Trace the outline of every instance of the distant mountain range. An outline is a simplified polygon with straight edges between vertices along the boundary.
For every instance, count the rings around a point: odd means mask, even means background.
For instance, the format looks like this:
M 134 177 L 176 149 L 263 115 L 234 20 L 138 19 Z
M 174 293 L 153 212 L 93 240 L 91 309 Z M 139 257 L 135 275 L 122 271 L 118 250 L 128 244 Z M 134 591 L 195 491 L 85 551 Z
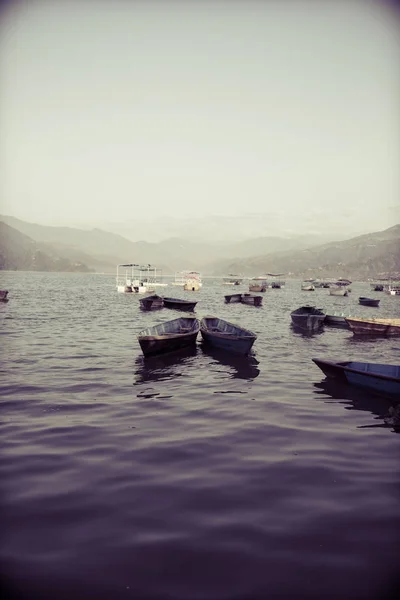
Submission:
M 253 276 L 269 272 L 280 272 L 303 278 L 316 277 L 345 277 L 363 279 L 371 277 L 378 277 L 395 276 L 400 273 L 400 224 L 383 231 L 362 235 L 345 241 L 333 242 L 296 251 L 289 250 L 271 253 L 247 259 L 242 258 L 231 261 L 220 261 L 214 264 L 212 274 L 217 275 L 228 272 L 241 272 Z
M 117 264 L 128 262 L 155 265 L 167 275 L 183 269 L 194 269 L 209 275 L 220 276 L 232 272 L 253 276 L 268 272 L 280 272 L 300 277 L 322 276 L 371 277 L 400 271 L 400 225 L 375 233 L 365 234 L 348 240 L 332 241 L 322 244 L 317 242 L 318 236 L 279 237 L 275 236 L 252 238 L 235 242 L 224 242 L 210 236 L 205 242 L 176 237 L 158 242 L 132 241 L 118 234 L 98 229 L 86 230 L 69 227 L 54 227 L 30 223 L 8 216 L 2 216 L 0 220 L 0 269 L 30 270 L 114 272 Z
M 0 221 L 0 269 L 5 270 L 49 271 L 55 271 L 90 272 L 88 266 L 78 261 L 72 261 L 64 257 L 60 256 L 44 244 L 41 244 L 4 223 Z

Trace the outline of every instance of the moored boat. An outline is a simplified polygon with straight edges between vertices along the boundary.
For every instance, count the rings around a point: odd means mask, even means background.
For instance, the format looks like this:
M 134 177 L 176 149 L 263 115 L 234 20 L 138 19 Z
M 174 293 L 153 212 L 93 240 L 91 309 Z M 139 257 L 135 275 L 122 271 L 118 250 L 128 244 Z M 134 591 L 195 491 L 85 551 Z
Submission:
M 163 308 L 164 305 L 163 298 L 155 294 L 154 294 L 141 299 L 140 300 L 140 306 L 142 310 L 146 310 L 146 311 Z
M 333 296 L 348 296 L 348 290 L 346 287 L 342 286 L 335 286 L 329 288 L 329 294 Z
M 315 286 L 313 283 L 307 282 L 303 282 L 301 285 L 301 290 L 304 291 L 315 291 Z
M 220 349 L 238 354 L 247 355 L 250 351 L 254 343 L 257 338 L 256 334 L 251 331 L 219 318 L 213 317 L 204 317 L 200 323 L 200 329 L 201 335 L 204 341 L 214 347 Z
M 257 306 L 261 306 L 262 304 L 262 296 L 257 296 L 247 293 L 241 295 L 241 303 L 249 305 Z
M 192 291 L 192 287 L 196 290 L 200 289 L 202 286 L 201 274 L 196 271 L 192 271 L 184 270 L 178 273 L 175 273 L 175 279 L 172 285 L 177 286 L 183 287 L 185 289 Z
M 280 289 L 284 287 L 285 285 L 285 280 L 281 278 L 284 276 L 284 273 L 267 273 L 267 287 L 274 289 Z
M 372 291 L 377 291 L 381 292 L 384 291 L 384 287 L 386 279 L 381 281 L 376 281 L 370 282 L 370 287 Z
M 384 292 L 389 295 L 400 295 L 400 284 L 392 283 L 389 284 L 384 286 Z
M 187 291 L 199 291 L 201 285 L 197 280 L 193 279 L 194 280 L 187 280 L 183 287 L 184 290 Z
M 157 287 L 167 287 L 169 284 L 162 281 L 162 270 L 152 265 L 148 264 L 139 267 L 139 278 L 142 283 L 148 290 L 152 290 Z
M 313 361 L 323 372 L 327 376 L 349 384 L 365 388 L 383 395 L 393 397 L 400 401 L 400 366 L 383 364 L 358 362 L 354 361 L 336 362 L 327 361 L 313 358 Z
M 242 298 L 242 294 L 240 293 L 236 293 L 238 294 L 234 294 L 226 295 L 224 296 L 225 300 L 225 303 L 232 303 L 230 304 L 236 303 L 240 303 Z
M 241 284 L 243 280 L 243 276 L 240 275 L 230 274 L 228 276 L 223 278 L 223 285 L 236 285 L 236 286 Z
M 348 315 L 344 315 L 344 313 L 338 313 L 335 312 L 331 313 L 326 313 L 325 316 L 324 325 L 329 325 L 349 329 L 349 327 L 346 321 L 346 316 L 350 316 Z
M 359 297 L 359 304 L 366 306 L 377 307 L 379 306 L 380 299 L 374 299 L 366 297 Z
M 292 322 L 294 326 L 309 332 L 314 332 L 318 331 L 322 328 L 325 318 L 325 313 L 321 310 L 313 306 L 303 306 L 291 312 L 291 316 Z
M 8 302 L 9 299 L 7 298 L 8 294 L 8 290 L 0 290 L 0 301 L 3 302 Z
M 372 335 L 395 336 L 400 335 L 400 318 L 381 318 L 377 319 L 373 318 L 369 319 L 365 318 L 350 317 L 345 319 L 354 335 Z
M 193 311 L 198 301 L 192 301 L 169 297 L 164 297 L 163 299 L 165 308 L 178 310 L 189 311 Z
M 258 292 L 258 293 L 266 291 L 267 285 L 266 279 L 261 276 L 252 279 L 249 283 L 249 291 L 252 292 Z
M 127 264 L 121 264 L 117 265 L 116 282 L 117 291 L 124 293 L 145 293 L 151 290 L 149 288 L 141 279 L 141 269 L 139 264 L 131 263 Z
M 138 340 L 143 353 L 146 356 L 164 353 L 173 351 L 190 346 L 196 343 L 196 339 L 199 332 L 200 325 L 198 320 L 193 317 L 182 317 L 177 319 L 171 320 L 146 329 L 138 334 Z

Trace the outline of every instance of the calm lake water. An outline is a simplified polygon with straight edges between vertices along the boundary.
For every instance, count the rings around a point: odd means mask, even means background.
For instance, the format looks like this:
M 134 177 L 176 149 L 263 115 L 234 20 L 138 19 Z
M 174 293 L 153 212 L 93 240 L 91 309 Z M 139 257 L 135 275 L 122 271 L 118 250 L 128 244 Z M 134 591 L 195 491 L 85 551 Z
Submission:
M 323 374 L 310 359 L 316 357 L 400 364 L 400 339 L 357 340 L 350 331 L 328 328 L 311 338 L 292 331 L 290 311 L 306 303 L 358 315 L 400 316 L 400 298 L 370 291 L 367 283 L 354 283 L 348 298 L 329 297 L 329 290 L 300 291 L 300 281 L 289 281 L 283 290 L 266 290 L 262 308 L 224 304 L 223 295 L 240 290 L 206 279 L 200 292 L 183 292 L 179 288 L 167 287 L 164 294 L 198 299 L 196 315 L 213 314 L 240 324 L 258 333 L 253 358 L 240 360 L 204 352 L 199 339 L 196 349 L 184 355 L 144 360 L 137 339 L 138 332 L 150 325 L 183 315 L 174 311 L 140 312 L 138 295 L 117 294 L 113 275 L 98 275 L 1 272 L 0 287 L 9 290 L 9 304 L 0 304 L 2 345 L 1 476 L 1 577 L 9 595 L 22 598 L 106 600 L 251 600 L 279 598 L 378 598 L 398 583 L 400 514 L 400 435 L 383 421 L 391 402 L 342 385 L 327 385 Z M 359 294 L 381 298 L 379 309 L 358 306 Z

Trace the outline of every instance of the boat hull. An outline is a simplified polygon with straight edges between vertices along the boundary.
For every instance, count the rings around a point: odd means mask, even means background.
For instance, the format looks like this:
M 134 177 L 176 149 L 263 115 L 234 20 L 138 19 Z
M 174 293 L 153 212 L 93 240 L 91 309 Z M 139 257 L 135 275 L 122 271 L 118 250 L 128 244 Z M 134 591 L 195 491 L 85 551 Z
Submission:
M 139 343 L 143 353 L 146 356 L 152 356 L 164 353 L 166 353 L 182 349 L 196 344 L 198 332 L 177 336 L 166 336 L 162 338 L 156 337 L 149 337 L 145 339 L 139 339 Z
M 249 294 L 243 294 L 241 298 L 241 303 L 249 305 L 257 306 L 261 306 L 262 304 L 262 297 L 260 296 L 253 296 Z
M 378 307 L 380 302 L 380 299 L 375 299 L 363 297 L 359 297 L 359 304 L 365 306 Z
M 348 290 L 346 289 L 341 288 L 337 289 L 330 288 L 329 293 L 333 296 L 348 296 Z
M 138 336 L 138 340 L 143 353 L 146 356 L 172 352 L 195 344 L 200 327 L 200 323 L 197 319 L 190 317 L 182 317 L 171 321 L 168 321 L 142 331 Z
M 293 326 L 308 332 L 316 332 L 322 329 L 324 322 L 325 318 L 325 314 L 320 310 L 312 306 L 304 306 L 291 312 L 291 317 Z
M 218 349 L 236 354 L 245 355 L 249 354 L 257 337 L 254 333 L 249 330 L 244 329 L 232 323 L 216 318 L 211 318 L 204 317 L 200 323 L 200 332 L 204 343 Z
M 215 348 L 230 352 L 237 354 L 245 355 L 249 354 L 251 350 L 255 340 L 255 338 L 245 339 L 240 340 L 234 339 L 234 337 L 215 334 L 211 334 L 205 331 L 201 330 L 201 335 L 204 342 Z
M 267 291 L 266 290 L 266 285 L 252 284 L 250 284 L 249 287 L 249 291 L 252 292 L 258 292 L 258 293 Z
M 354 335 L 367 335 L 390 336 L 400 336 L 400 319 L 377 319 L 373 320 L 345 318 L 349 327 L 352 331 Z
M 201 286 L 201 285 L 198 281 L 194 280 L 186 282 L 183 288 L 186 291 L 199 291 Z
M 170 309 L 178 310 L 183 311 L 194 311 L 197 301 L 194 302 L 164 297 L 163 302 L 164 300 L 164 307 Z
M 349 329 L 349 327 L 344 316 L 334 315 L 328 315 L 328 313 L 325 317 L 324 324 Z
M 156 295 L 155 295 L 140 299 L 140 305 L 141 309 L 147 311 L 159 309 L 163 308 L 164 304 L 163 298 L 160 297 Z
M 241 302 L 242 294 L 235 294 L 231 295 L 225 295 L 225 303 L 239 303 Z
M 322 328 L 324 321 L 324 317 L 316 315 L 297 315 L 292 317 L 292 322 L 295 327 L 309 331 L 318 331 Z
M 357 387 L 361 387 L 385 396 L 396 398 L 400 401 L 400 366 L 368 363 L 347 362 L 337 363 L 316 359 L 312 359 L 315 364 L 320 368 L 327 377 L 334 378 L 339 381 L 344 382 Z

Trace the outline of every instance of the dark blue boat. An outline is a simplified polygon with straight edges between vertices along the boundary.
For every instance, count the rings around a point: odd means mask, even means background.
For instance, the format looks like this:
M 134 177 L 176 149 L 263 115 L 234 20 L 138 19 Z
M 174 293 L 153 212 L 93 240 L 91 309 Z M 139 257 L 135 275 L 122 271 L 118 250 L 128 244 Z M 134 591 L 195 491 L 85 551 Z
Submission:
M 242 298 L 242 294 L 241 293 L 237 293 L 235 294 L 225 295 L 225 303 L 240 303 Z
M 194 311 L 195 307 L 196 307 L 197 301 L 192 301 L 180 299 L 178 298 L 164 297 L 163 302 L 165 307 L 171 309 L 187 311 Z
M 366 306 L 377 307 L 379 306 L 380 299 L 374 299 L 366 297 L 359 297 L 359 304 Z
M 163 299 L 159 296 L 155 294 L 153 295 L 147 296 L 144 298 L 140 299 L 140 306 L 142 310 L 148 311 L 156 309 L 160 309 L 164 307 Z
M 317 359 L 312 359 L 315 364 L 322 370 L 327 377 L 331 377 L 343 382 L 346 382 L 352 385 L 365 388 L 382 395 L 397 399 L 400 403 L 400 366 L 383 364 L 358 362 L 353 361 L 339 362 L 334 362 Z
M 200 323 L 200 331 L 204 341 L 214 347 L 220 349 L 238 354 L 247 355 L 250 351 L 254 343 L 257 338 L 256 334 L 251 331 L 219 318 L 213 317 L 204 317 Z
M 181 317 L 146 329 L 139 333 L 138 340 L 143 353 L 146 356 L 164 353 L 179 350 L 195 344 L 199 329 L 199 321 L 193 317 Z
M 321 310 L 313 306 L 306 305 L 295 310 L 291 312 L 291 316 L 292 322 L 295 327 L 299 328 L 308 332 L 314 332 L 318 331 L 322 328 L 325 318 L 325 313 Z

